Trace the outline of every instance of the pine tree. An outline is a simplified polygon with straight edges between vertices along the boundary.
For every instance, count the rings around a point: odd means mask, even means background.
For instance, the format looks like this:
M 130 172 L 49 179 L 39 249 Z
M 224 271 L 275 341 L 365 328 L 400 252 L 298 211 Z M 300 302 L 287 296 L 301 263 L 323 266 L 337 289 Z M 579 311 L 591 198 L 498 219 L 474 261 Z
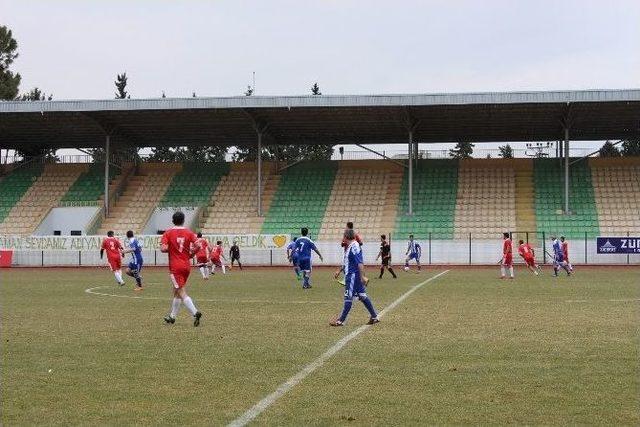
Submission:
M 620 150 L 609 141 L 606 141 L 603 145 L 599 150 L 599 156 L 602 157 L 619 157 L 622 155 L 621 154 Z
M 19 73 L 14 73 L 8 69 L 9 67 L 18 56 L 17 50 L 18 46 L 17 42 L 12 35 L 12 31 L 5 26 L 0 26 L 0 100 L 13 100 L 18 96 L 21 77 Z
M 473 151 L 474 144 L 470 142 L 458 142 L 454 149 L 449 150 L 449 154 L 451 158 L 458 159 L 466 159 L 471 158 Z
M 249 86 L 248 84 L 247 89 L 244 94 L 246 96 L 252 96 L 254 92 L 254 88 L 250 85 Z
M 311 89 L 312 95 L 322 95 L 321 91 L 320 90 L 319 86 L 317 82 L 316 82 L 312 85 Z
M 631 139 L 629 140 L 625 140 L 622 144 L 623 148 L 622 149 L 622 155 L 625 156 L 640 156 L 640 139 Z
M 507 145 L 499 147 L 500 158 L 501 157 L 505 159 L 510 159 L 514 157 L 513 155 L 513 151 L 512 147 L 508 144 Z
M 125 71 L 123 74 L 117 74 L 117 78 L 115 82 L 114 83 L 117 89 L 117 91 L 115 94 L 116 99 L 126 99 L 127 97 L 127 92 L 125 89 L 127 85 L 127 76 Z

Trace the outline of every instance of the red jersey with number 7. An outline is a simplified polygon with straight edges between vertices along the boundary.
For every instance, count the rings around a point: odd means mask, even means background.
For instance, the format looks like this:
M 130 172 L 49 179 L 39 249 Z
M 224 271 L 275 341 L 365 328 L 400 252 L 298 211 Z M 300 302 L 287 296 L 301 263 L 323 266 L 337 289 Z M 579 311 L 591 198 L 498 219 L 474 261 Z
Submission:
M 191 264 L 190 260 L 192 252 L 192 247 L 196 244 L 197 238 L 196 234 L 184 227 L 173 227 L 163 233 L 161 240 L 161 245 L 168 245 L 169 267 L 170 271 L 190 269 Z
M 118 239 L 114 237 L 107 237 L 103 239 L 101 249 L 106 251 L 108 259 L 121 259 L 121 250 L 123 249 L 122 245 Z

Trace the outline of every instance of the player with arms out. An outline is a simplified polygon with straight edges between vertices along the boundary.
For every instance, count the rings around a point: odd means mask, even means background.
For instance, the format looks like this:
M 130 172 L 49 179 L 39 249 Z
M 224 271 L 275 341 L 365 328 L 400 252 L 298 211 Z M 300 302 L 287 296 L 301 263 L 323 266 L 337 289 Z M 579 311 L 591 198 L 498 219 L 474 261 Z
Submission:
M 200 231 L 197 235 L 197 245 L 199 248 L 195 255 L 197 264 L 196 264 L 199 269 L 204 280 L 208 280 L 210 273 L 209 264 L 208 264 L 210 253 L 208 241 L 202 237 L 202 233 Z
M 102 260 L 105 250 L 107 254 L 107 260 L 112 272 L 113 272 L 118 285 L 123 286 L 125 283 L 122 277 L 121 264 L 123 247 L 119 240 L 115 237 L 113 231 L 107 231 L 107 237 L 103 239 L 100 251 L 100 257 Z
M 366 292 L 366 285 L 369 279 L 365 276 L 362 251 L 360 245 L 355 239 L 355 232 L 351 229 L 347 229 L 344 233 L 345 238 L 349 244 L 344 254 L 343 265 L 345 276 L 345 280 L 344 303 L 341 315 L 330 323 L 331 326 L 343 326 L 352 307 L 354 296 L 357 296 L 366 308 L 370 315 L 370 318 L 367 324 L 374 324 L 379 322 L 378 316 L 372 303 Z M 337 278 L 339 273 L 334 276 Z
M 230 248 L 229 252 L 230 258 L 230 262 L 229 269 L 231 270 L 233 267 L 234 261 L 236 261 L 241 271 L 242 269 L 242 265 L 240 261 L 240 249 L 237 241 L 234 241 L 232 246 Z
M 539 270 L 540 270 L 539 266 L 535 264 L 535 253 L 533 249 L 528 243 L 524 243 L 524 240 L 519 240 L 519 244 L 518 251 L 519 255 L 523 258 L 528 269 L 532 272 L 537 276 L 539 275 Z
M 376 261 L 381 258 L 381 262 L 382 262 L 380 270 L 380 274 L 378 278 L 381 279 L 383 275 L 386 268 L 389 272 L 395 280 L 397 277 L 395 273 L 390 265 L 391 257 L 391 252 L 390 254 L 391 249 L 390 245 L 386 239 L 386 235 L 381 235 L 381 241 L 380 250 L 376 259 Z
M 564 257 L 564 254 L 562 249 L 561 244 L 555 236 L 552 236 L 551 239 L 552 240 L 553 256 L 552 257 L 554 261 L 553 265 L 554 271 L 554 276 L 557 277 L 559 269 L 561 268 L 565 270 L 568 276 L 572 275 L 571 274 L 568 265 Z
M 414 235 L 410 233 L 409 240 L 407 250 L 405 254 L 406 255 L 405 264 L 405 271 L 409 271 L 409 261 L 415 260 L 418 270 L 421 271 L 420 259 L 421 255 L 421 247 L 418 242 L 414 241 Z
M 506 279 L 506 270 L 508 267 L 510 275 L 510 279 L 514 279 L 513 258 L 513 251 L 511 238 L 509 233 L 505 232 L 503 235 L 503 246 L 502 257 L 500 261 L 501 267 L 501 279 Z
M 128 249 L 123 250 L 123 255 L 129 253 L 131 254 L 132 258 L 125 272 L 128 276 L 135 278 L 136 284 L 134 290 L 139 291 L 144 289 L 142 281 L 141 271 L 143 266 L 142 247 L 137 238 L 134 237 L 133 231 L 129 230 L 126 234 L 128 241 Z
M 305 227 L 301 229 L 301 236 L 296 241 L 295 249 L 298 253 L 298 263 L 303 276 L 303 282 L 302 289 L 311 289 L 310 277 L 312 266 L 311 259 L 313 250 L 318 255 L 321 261 L 324 259 L 318 250 L 315 244 L 308 236 L 308 228 Z
M 569 260 L 569 255 L 568 242 L 566 241 L 564 236 L 561 236 L 560 238 L 564 261 L 565 261 L 570 272 L 573 272 L 573 268 L 572 265 Z
M 161 242 L 161 252 L 168 253 L 170 278 L 173 286 L 173 297 L 170 314 L 164 317 L 164 321 L 168 324 L 174 324 L 182 302 L 194 318 L 194 327 L 199 326 L 202 314 L 195 306 L 193 301 L 187 294 L 185 289 L 191 269 L 191 259 L 200 248 L 197 243 L 197 236 L 190 230 L 184 227 L 185 216 L 183 212 L 178 211 L 173 214 L 172 219 L 174 226 L 168 230 L 162 235 Z
M 223 258 L 227 262 L 225 255 L 224 257 L 223 250 L 222 241 L 218 240 L 213 248 L 212 248 L 210 256 L 211 262 L 211 274 L 215 274 L 215 268 L 220 267 L 223 274 L 227 274 L 226 273 L 225 265 L 221 262 Z
M 296 248 L 296 243 L 297 237 L 293 237 L 292 241 L 287 245 L 286 250 L 288 261 L 292 263 L 294 272 L 296 274 L 297 280 L 301 280 L 301 272 L 298 263 L 298 254 Z

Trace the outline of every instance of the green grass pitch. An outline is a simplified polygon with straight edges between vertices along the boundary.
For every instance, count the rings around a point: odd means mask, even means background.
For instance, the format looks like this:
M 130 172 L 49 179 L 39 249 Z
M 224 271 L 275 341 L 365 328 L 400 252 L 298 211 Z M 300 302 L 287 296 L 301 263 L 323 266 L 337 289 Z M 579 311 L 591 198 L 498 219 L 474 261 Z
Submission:
M 355 302 L 346 327 L 330 328 L 327 323 L 341 310 L 341 287 L 331 279 L 332 270 L 316 269 L 312 291 L 302 291 L 290 270 L 246 269 L 203 281 L 194 269 L 188 291 L 204 315 L 201 326 L 195 329 L 184 307 L 173 327 L 162 323 L 170 303 L 170 285 L 165 268 L 144 271 L 147 288 L 137 299 L 129 279 L 126 288 L 118 288 L 106 269 L 0 269 L 0 300 L 2 328 L 2 425 L 61 424 L 105 424 L 222 425 L 230 423 L 369 318 L 361 303 Z M 575 277 L 551 277 L 548 266 L 543 277 L 535 277 L 518 268 L 516 280 L 498 280 L 498 268 L 456 268 L 418 289 L 382 318 L 382 322 L 367 329 L 252 421 L 254 425 L 576 424 L 640 424 L 640 270 L 636 268 L 577 267 Z M 368 291 L 378 311 L 391 303 L 412 287 L 446 268 L 428 268 L 419 275 L 399 271 L 400 279 L 372 279 Z

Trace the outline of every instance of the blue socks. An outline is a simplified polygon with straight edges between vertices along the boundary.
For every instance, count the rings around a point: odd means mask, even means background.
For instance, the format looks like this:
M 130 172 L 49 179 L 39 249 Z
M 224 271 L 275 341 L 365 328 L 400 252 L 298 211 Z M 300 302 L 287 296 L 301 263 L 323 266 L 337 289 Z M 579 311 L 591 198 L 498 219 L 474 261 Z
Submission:
M 340 321 L 344 323 L 352 307 L 352 299 L 345 299 L 344 302 L 343 310 L 339 319 Z
M 367 295 L 363 298 L 360 299 L 368 311 L 371 317 L 373 318 L 377 317 L 377 314 L 369 297 Z

